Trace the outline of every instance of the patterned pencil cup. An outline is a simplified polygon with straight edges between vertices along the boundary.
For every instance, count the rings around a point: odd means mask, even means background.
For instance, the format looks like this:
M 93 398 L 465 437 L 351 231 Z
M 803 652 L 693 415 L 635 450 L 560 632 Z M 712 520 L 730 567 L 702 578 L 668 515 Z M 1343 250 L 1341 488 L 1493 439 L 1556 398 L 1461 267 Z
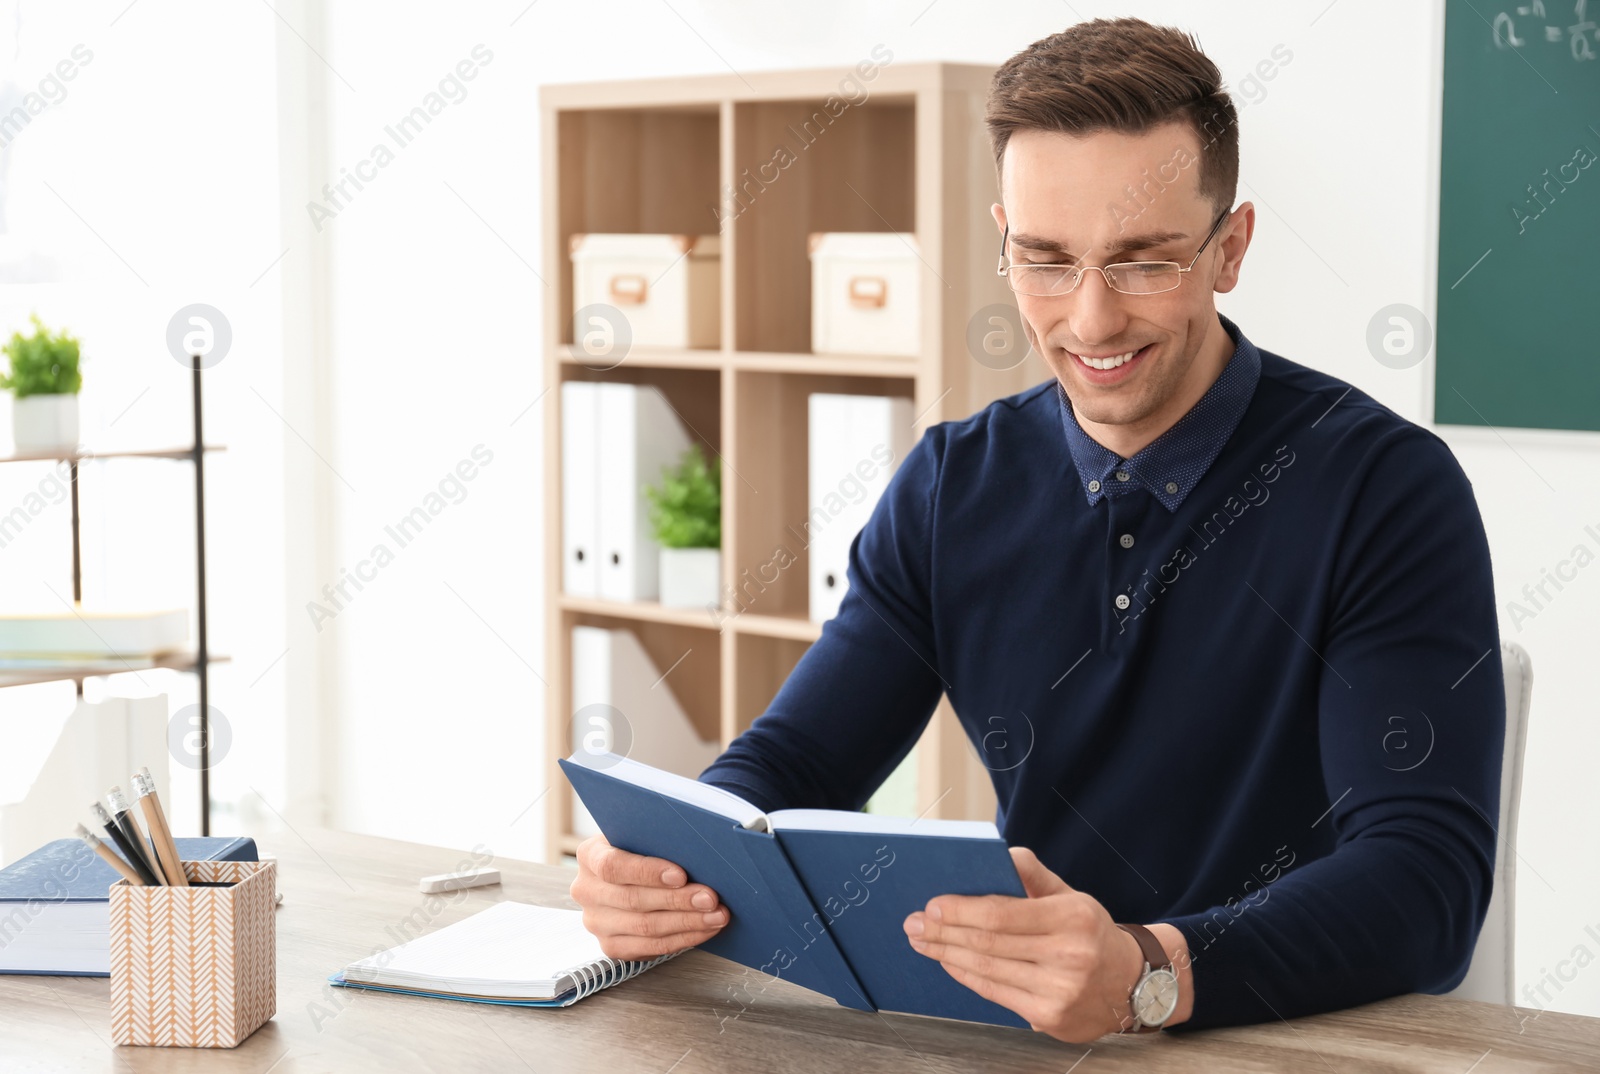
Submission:
M 113 1037 L 118 1045 L 234 1048 L 276 1013 L 275 918 L 276 862 L 183 861 L 186 877 L 194 887 L 133 886 L 121 880 L 110 888 L 111 962 L 111 1006 Z

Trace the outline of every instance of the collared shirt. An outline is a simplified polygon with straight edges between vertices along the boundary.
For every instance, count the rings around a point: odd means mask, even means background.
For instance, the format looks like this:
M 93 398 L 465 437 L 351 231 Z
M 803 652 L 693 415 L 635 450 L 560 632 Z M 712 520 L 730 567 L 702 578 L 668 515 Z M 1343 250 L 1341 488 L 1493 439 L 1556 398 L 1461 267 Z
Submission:
M 760 716 L 701 777 L 761 806 L 858 809 L 914 746 L 941 698 L 947 698 L 996 791 L 998 830 L 1123 922 L 1170 922 L 1186 936 L 1194 968 L 1193 1028 L 1295 1017 L 1411 991 L 1447 991 L 1464 975 L 1492 891 L 1499 792 L 1505 705 L 1488 545 L 1469 482 L 1444 442 L 1341 381 L 1248 344 L 1241 333 L 1224 382 L 1166 444 L 1150 446 L 1122 492 L 1086 499 L 1084 477 L 1100 471 L 1070 445 L 1054 380 L 927 431 L 907 454 L 850 550 L 845 598 Z M 920 786 L 919 803 L 932 804 L 948 788 Z M 1245 363 L 1260 360 L 1253 393 Z
M 1198 402 L 1170 428 L 1126 460 L 1090 437 L 1079 424 L 1064 388 L 1056 382 L 1063 428 L 1089 504 L 1096 504 L 1102 497 L 1123 495 L 1133 486 L 1143 487 L 1170 511 L 1174 512 L 1204 475 L 1237 426 L 1255 392 L 1260 375 L 1260 353 L 1227 317 L 1218 317 L 1236 347 L 1222 371 Z

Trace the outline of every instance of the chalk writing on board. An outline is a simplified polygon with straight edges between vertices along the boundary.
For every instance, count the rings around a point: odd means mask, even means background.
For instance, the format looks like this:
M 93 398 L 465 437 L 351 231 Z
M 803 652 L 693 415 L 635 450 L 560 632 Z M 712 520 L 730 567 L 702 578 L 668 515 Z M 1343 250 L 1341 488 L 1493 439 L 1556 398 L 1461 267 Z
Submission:
M 1548 15 L 1543 0 L 1534 0 L 1530 3 L 1514 8 L 1514 13 L 1503 11 L 1496 15 L 1491 28 L 1495 47 L 1504 50 L 1525 48 L 1530 39 L 1540 38 L 1538 31 L 1542 29 L 1542 40 L 1546 45 L 1567 42 L 1573 61 L 1592 61 L 1596 59 L 1595 43 L 1600 43 L 1600 27 L 1586 15 L 1587 0 L 1576 0 L 1573 4 L 1573 24 L 1562 26 L 1558 17 L 1555 22 L 1543 21 L 1556 17 Z

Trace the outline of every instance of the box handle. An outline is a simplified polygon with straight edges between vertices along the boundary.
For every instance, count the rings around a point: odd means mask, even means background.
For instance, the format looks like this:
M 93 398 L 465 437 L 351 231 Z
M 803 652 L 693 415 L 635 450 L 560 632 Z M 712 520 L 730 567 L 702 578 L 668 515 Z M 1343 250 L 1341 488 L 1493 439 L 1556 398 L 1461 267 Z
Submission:
M 619 305 L 639 305 L 646 301 L 648 286 L 646 278 L 638 274 L 620 274 L 610 277 L 608 290 L 613 301 Z
M 886 304 L 887 288 L 886 278 L 879 276 L 854 276 L 849 279 L 848 289 L 850 305 L 856 308 L 881 308 Z

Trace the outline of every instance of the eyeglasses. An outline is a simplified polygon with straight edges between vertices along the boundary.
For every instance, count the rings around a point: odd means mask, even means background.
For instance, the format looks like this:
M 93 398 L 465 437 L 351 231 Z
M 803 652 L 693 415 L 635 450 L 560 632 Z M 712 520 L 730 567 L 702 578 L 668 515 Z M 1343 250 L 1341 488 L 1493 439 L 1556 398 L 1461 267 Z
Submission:
M 1075 291 L 1085 271 L 1099 271 L 1108 286 L 1117 292 L 1136 295 L 1160 293 L 1176 289 L 1180 284 L 1184 274 L 1191 270 L 1229 214 L 1225 209 L 1218 217 L 1190 264 L 1186 267 L 1172 261 L 1139 261 L 1118 263 L 1102 267 L 1085 265 L 1006 263 L 1009 223 L 1004 230 L 997 271 L 1017 294 L 1044 297 L 1065 295 Z

